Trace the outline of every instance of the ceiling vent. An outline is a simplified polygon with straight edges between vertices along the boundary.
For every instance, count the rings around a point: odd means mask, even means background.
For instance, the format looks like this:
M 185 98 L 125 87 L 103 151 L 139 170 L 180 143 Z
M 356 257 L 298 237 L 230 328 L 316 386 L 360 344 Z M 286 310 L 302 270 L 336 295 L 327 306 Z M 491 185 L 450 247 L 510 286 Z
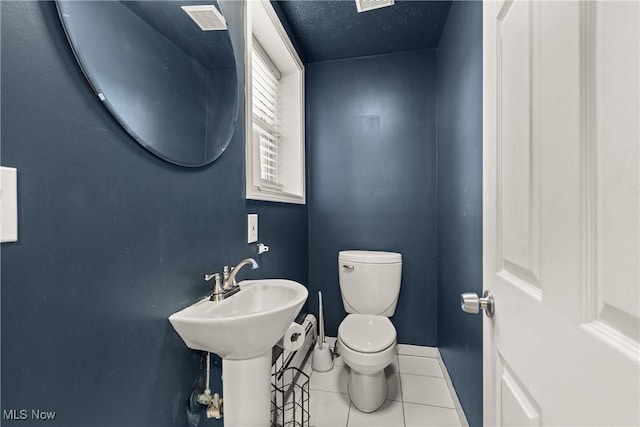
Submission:
M 180 6 L 203 31 L 223 30 L 227 30 L 227 23 L 222 15 L 214 5 L 193 5 L 189 6 Z
M 381 8 L 394 5 L 396 0 L 355 0 L 356 6 L 359 13 Z

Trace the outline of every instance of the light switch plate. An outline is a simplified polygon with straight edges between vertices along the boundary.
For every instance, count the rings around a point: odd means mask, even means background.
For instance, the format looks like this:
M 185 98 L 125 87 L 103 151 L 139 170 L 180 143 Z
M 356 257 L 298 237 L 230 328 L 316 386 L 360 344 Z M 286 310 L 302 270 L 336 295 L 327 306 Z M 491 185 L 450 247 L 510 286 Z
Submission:
M 252 243 L 257 242 L 258 238 L 258 215 L 256 214 L 248 214 L 248 243 Z
M 17 242 L 17 169 L 6 167 L 0 167 L 0 242 Z

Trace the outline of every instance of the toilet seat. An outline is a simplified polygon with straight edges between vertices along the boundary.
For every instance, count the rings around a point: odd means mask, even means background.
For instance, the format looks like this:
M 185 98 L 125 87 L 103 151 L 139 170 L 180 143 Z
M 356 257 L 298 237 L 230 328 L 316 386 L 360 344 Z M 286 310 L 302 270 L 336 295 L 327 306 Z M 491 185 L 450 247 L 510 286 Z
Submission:
M 387 396 L 388 388 L 384 369 L 392 362 L 396 354 L 396 333 L 395 329 L 387 317 L 375 315 L 349 314 L 339 326 L 337 343 L 340 354 L 346 364 L 350 369 L 348 385 L 348 392 L 351 401 L 356 408 L 365 413 L 373 412 L 382 406 Z
M 338 330 L 338 336 L 344 345 L 357 352 L 370 354 L 381 352 L 395 344 L 396 340 L 396 331 L 393 325 L 388 318 L 384 316 L 364 314 L 349 314 L 341 323 Z

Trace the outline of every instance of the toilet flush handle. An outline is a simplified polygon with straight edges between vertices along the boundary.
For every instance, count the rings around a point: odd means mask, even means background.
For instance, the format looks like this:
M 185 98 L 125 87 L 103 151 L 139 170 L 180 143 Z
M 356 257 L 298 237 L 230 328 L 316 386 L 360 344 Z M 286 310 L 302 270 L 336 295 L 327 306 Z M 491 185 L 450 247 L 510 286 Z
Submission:
M 354 270 L 354 266 L 353 265 L 343 264 L 342 267 L 348 270 Z

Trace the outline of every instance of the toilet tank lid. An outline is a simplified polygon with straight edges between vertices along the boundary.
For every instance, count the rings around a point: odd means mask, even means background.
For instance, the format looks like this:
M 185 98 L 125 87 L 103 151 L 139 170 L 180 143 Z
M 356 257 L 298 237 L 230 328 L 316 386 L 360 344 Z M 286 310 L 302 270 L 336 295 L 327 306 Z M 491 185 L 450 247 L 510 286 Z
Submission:
M 374 264 L 402 263 L 402 257 L 400 253 L 379 251 L 348 250 L 339 252 L 339 260 L 352 262 Z

